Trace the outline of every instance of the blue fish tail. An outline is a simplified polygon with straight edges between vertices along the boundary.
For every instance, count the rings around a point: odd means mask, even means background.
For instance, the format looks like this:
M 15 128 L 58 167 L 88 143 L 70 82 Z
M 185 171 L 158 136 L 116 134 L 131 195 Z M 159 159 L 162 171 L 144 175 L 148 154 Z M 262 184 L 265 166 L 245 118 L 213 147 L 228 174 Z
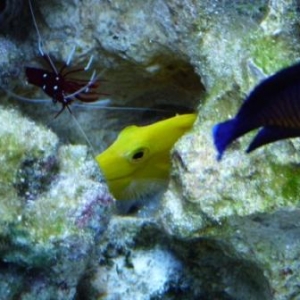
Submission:
M 232 143 L 232 141 L 236 139 L 238 136 L 236 129 L 237 127 L 237 121 L 236 119 L 232 119 L 218 124 L 213 127 L 213 134 L 214 144 L 218 152 L 217 159 L 218 160 L 220 161 L 222 157 L 224 152 L 228 146 L 228 145 Z
M 298 137 L 300 136 L 300 129 L 298 128 L 283 128 L 276 126 L 266 126 L 261 129 L 252 141 L 247 150 L 247 153 L 251 152 L 260 147 L 270 143 L 289 138 Z

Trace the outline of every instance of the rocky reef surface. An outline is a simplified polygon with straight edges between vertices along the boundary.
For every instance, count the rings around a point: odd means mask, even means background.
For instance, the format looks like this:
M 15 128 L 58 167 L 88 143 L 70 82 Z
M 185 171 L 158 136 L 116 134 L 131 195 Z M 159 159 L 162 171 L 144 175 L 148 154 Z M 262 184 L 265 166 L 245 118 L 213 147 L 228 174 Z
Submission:
M 299 4 L 295 1 L 219 1 L 191 0 L 115 1 L 38 0 L 33 5 L 45 49 L 60 66 L 76 45 L 72 61 L 73 67 L 85 65 L 93 55 L 91 70 L 95 70 L 102 81 L 101 88 L 113 105 L 128 107 L 180 106 L 198 111 L 198 118 L 193 129 L 178 142 L 171 154 L 173 164 L 169 186 L 155 215 L 144 210 L 143 217 L 111 215 L 112 199 L 97 168 L 86 147 L 77 145 L 86 143 L 67 110 L 53 121 L 54 111 L 60 109 L 52 103 L 33 103 L 3 96 L 0 117 L 1 168 L 0 173 L 0 269 L 0 299 L 7 299 L 168 299 L 291 299 L 299 297 L 299 187 L 299 139 L 274 143 L 249 155 L 244 152 L 252 134 L 234 143 L 221 161 L 217 162 L 211 134 L 213 125 L 235 114 L 247 94 L 259 81 L 283 67 L 293 64 L 299 57 Z M 40 91 L 25 83 L 24 66 L 41 66 L 37 36 L 26 1 L 14 1 L 0 10 L 0 66 L 1 86 L 23 96 L 35 98 L 45 97 Z M 96 107 L 90 109 L 71 106 L 73 113 L 98 152 L 105 148 L 119 130 L 127 124 L 142 122 L 145 116 L 142 112 L 104 111 Z M 24 9 L 16 14 L 12 7 L 22 2 Z
M 59 146 L 58 140 L 55 134 L 49 130 L 23 117 L 17 111 L 1 106 L 0 117 L 2 124 L 0 131 L 1 164 L 0 199 L 1 212 L 0 227 L 0 251 L 1 255 L 0 276 L 0 299 L 74 299 L 78 282 L 85 273 L 87 266 L 94 257 L 96 241 L 100 238 L 108 223 L 110 214 L 110 208 L 113 201 L 101 177 L 97 166 L 88 154 L 86 146 Z

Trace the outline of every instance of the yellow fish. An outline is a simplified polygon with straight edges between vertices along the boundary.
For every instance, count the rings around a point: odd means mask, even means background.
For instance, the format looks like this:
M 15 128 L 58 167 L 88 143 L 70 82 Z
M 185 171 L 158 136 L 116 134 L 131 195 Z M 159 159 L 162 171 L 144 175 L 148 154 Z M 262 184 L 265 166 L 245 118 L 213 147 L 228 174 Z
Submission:
M 182 115 L 177 115 L 171 118 L 146 126 L 129 126 L 122 130 L 113 144 L 95 158 L 104 174 L 111 192 L 117 200 L 124 200 L 137 199 L 155 192 L 167 184 L 170 170 L 170 150 L 178 139 L 187 131 L 191 128 L 196 118 L 196 114 L 186 114 Z

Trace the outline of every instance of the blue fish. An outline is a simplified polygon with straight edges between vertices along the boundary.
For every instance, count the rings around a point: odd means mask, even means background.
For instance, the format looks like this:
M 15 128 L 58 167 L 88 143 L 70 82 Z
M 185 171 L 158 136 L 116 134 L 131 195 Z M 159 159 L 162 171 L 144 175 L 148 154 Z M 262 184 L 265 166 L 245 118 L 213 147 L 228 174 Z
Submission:
M 234 118 L 218 124 L 213 127 L 213 133 L 214 143 L 218 153 L 217 160 L 221 159 L 226 148 L 235 140 L 245 134 L 255 129 L 262 127 L 252 141 L 246 151 L 248 153 L 264 145 L 280 140 L 300 136 L 300 62 L 294 65 L 281 70 L 273 75 L 264 80 L 253 89 L 242 105 L 240 109 Z

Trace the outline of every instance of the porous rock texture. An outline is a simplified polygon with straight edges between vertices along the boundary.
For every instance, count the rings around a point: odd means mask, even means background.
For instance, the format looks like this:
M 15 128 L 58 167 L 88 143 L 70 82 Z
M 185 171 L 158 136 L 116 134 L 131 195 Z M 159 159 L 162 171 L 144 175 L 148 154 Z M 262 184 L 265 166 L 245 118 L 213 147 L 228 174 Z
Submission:
M 95 1 L 60 0 L 46 1 L 41 0 L 33 3 L 44 46 L 58 64 L 66 60 L 75 44 L 72 66 L 85 65 L 93 55 L 93 66 L 101 81 L 101 90 L 113 105 L 142 107 L 146 108 L 165 105 L 197 110 L 198 116 L 194 129 L 179 141 L 172 152 L 173 167 L 169 187 L 162 199 L 162 204 L 156 215 L 143 219 L 135 217 L 113 217 L 108 230 L 98 244 L 98 263 L 88 265 L 93 270 L 78 284 L 77 295 L 90 299 L 119 299 L 126 295 L 127 299 L 256 299 L 290 299 L 298 296 L 299 232 L 299 140 L 279 142 L 260 149 L 249 155 L 244 154 L 252 134 L 234 143 L 225 154 L 221 162 L 217 161 L 212 139 L 212 126 L 235 115 L 246 95 L 263 78 L 296 61 L 299 51 L 299 4 L 295 1 L 227 1 L 213 0 Z M 37 45 L 37 35 L 32 25 L 29 10 L 20 16 L 27 34 L 20 37 L 16 20 L 12 21 L 8 37 L 3 35 L 0 40 L 1 64 L 1 83 L 11 90 L 32 97 L 37 97 L 38 90 L 25 85 L 23 65 L 41 65 Z M 141 112 L 103 112 L 98 106 L 88 110 L 72 107 L 73 112 L 99 152 L 109 144 L 118 131 L 126 125 L 144 121 L 145 117 Z M 68 119 L 70 115 L 65 113 L 49 125 L 64 142 L 83 143 L 82 135 Z M 48 123 L 52 103 L 38 105 L 11 100 L 7 103 L 12 103 L 36 122 Z M 23 287 L 22 275 L 17 264 L 3 270 L 8 285 Z M 41 193 L 18 180 L 19 189 L 34 199 L 39 199 Z M 31 235 L 38 240 L 50 238 L 39 226 Z M 15 256 L 3 250 L 3 267 L 14 262 Z M 36 210 L 38 201 L 27 198 L 26 214 Z M 6 224 L 14 220 L 17 225 L 25 219 L 16 214 L 7 216 Z M 67 146 L 58 150 L 59 155 L 73 155 L 73 147 Z M 32 289 L 44 289 L 39 284 L 44 277 L 40 275 Z M 63 283 L 60 289 L 50 281 L 54 293 L 65 291 Z M 28 161 L 23 167 L 26 177 L 31 175 Z M 17 258 L 25 265 L 33 258 L 29 256 Z M 49 223 L 58 225 L 60 235 L 66 232 L 60 222 Z M 52 185 L 52 181 L 45 177 L 46 185 Z M 73 239 L 62 239 L 76 245 Z M 41 163 L 32 162 L 41 170 Z M 44 185 L 36 183 L 38 190 Z M 5 182 L 12 183 L 14 176 Z

